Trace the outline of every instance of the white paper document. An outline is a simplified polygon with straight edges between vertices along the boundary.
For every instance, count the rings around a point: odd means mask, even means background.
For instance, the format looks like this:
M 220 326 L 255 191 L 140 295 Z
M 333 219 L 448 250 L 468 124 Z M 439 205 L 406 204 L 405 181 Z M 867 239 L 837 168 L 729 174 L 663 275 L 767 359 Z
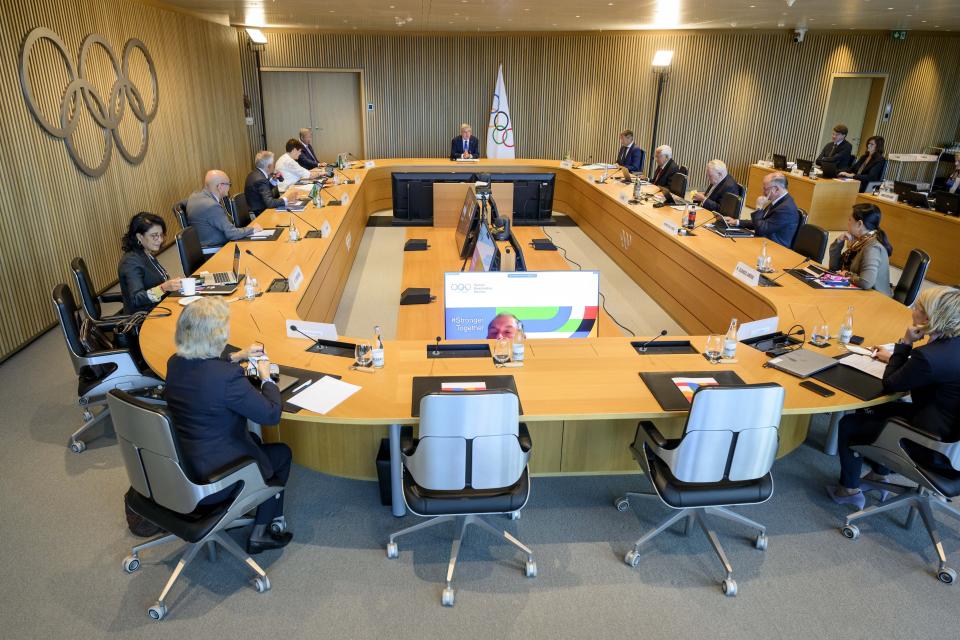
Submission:
M 253 238 L 270 238 L 275 234 L 275 229 L 263 229 L 262 231 L 256 232 L 249 237 Z
M 580 165 L 578 168 L 584 170 L 615 169 L 619 166 L 615 164 L 597 163 L 589 164 Z
M 857 354 L 849 354 L 838 361 L 843 364 L 859 370 L 881 380 L 882 379 L 886 365 L 880 361 L 868 356 Z
M 347 383 L 329 376 L 325 376 L 302 391 L 290 398 L 289 403 L 320 414 L 326 414 L 348 398 L 360 390 L 360 386 Z

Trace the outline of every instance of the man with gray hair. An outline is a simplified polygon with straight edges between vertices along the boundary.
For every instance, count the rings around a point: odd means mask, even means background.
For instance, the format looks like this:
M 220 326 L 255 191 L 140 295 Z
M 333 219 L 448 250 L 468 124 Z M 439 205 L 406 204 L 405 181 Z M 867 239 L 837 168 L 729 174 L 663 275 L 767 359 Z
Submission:
M 729 225 L 755 230 L 756 236 L 769 239 L 788 248 L 792 247 L 793 241 L 799 226 L 799 212 L 794 200 L 787 190 L 787 179 L 781 172 L 768 173 L 763 182 L 763 195 L 758 201 L 758 208 L 751 213 L 751 219 L 738 221 L 731 218 L 724 218 Z
M 286 206 L 286 199 L 279 197 L 278 185 L 280 181 L 274 172 L 274 153 L 264 150 L 257 153 L 255 159 L 255 168 L 246 178 L 244 191 L 249 209 L 253 215 L 257 215 L 266 209 Z
M 474 159 L 479 158 L 479 141 L 472 133 L 472 126 L 468 123 L 462 123 L 460 129 L 460 134 L 451 140 L 450 160 L 465 159 Z
M 672 149 L 667 145 L 661 145 L 655 149 L 655 161 L 657 167 L 651 180 L 654 185 L 661 187 L 669 187 L 670 178 L 680 169 L 672 157 Z
M 206 173 L 203 189 L 192 194 L 188 199 L 186 205 L 187 216 L 189 224 L 196 228 L 200 242 L 203 247 L 219 247 L 229 241 L 233 241 L 250 236 L 261 229 L 260 225 L 254 224 L 245 228 L 235 228 L 225 205 L 225 200 L 228 196 L 231 184 L 227 175 L 221 170 L 211 170 Z
M 741 197 L 741 188 L 733 177 L 729 175 L 726 164 L 717 158 L 708 162 L 706 170 L 709 184 L 705 192 L 701 193 L 694 193 L 693 200 L 709 211 L 717 211 L 720 207 L 720 203 L 724 194 L 730 193 Z
M 303 147 L 303 149 L 297 161 L 304 169 L 311 170 L 320 167 L 325 167 L 327 163 L 319 161 L 312 146 L 312 131 L 308 128 L 301 128 L 299 131 L 299 140 Z

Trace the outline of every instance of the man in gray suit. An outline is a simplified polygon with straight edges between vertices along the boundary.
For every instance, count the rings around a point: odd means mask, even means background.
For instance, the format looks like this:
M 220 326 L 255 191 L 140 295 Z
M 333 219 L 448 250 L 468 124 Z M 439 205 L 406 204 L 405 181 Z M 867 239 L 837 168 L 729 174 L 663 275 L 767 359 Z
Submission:
M 223 201 L 228 197 L 231 184 L 227 175 L 221 170 L 211 170 L 206 173 L 203 189 L 190 195 L 186 205 L 188 223 L 196 228 L 202 247 L 219 247 L 227 242 L 247 237 L 263 229 L 260 225 L 254 224 L 245 228 L 235 228 Z

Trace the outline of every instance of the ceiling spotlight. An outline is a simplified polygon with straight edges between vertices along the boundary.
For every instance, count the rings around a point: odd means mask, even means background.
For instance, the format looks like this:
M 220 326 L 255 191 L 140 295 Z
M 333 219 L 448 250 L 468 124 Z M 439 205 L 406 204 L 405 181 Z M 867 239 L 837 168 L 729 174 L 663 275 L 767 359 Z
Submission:
M 269 42 L 266 37 L 261 30 L 253 28 L 245 28 L 246 31 L 252 43 L 256 45 L 265 45 Z

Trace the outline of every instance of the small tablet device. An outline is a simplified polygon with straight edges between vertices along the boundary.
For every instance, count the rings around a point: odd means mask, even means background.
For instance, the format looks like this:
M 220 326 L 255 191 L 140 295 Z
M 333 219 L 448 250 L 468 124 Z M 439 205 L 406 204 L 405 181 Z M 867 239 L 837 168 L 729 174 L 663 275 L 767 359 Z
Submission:
M 800 386 L 813 392 L 823 397 L 829 397 L 835 395 L 835 392 L 827 388 L 808 380 L 800 382 Z

